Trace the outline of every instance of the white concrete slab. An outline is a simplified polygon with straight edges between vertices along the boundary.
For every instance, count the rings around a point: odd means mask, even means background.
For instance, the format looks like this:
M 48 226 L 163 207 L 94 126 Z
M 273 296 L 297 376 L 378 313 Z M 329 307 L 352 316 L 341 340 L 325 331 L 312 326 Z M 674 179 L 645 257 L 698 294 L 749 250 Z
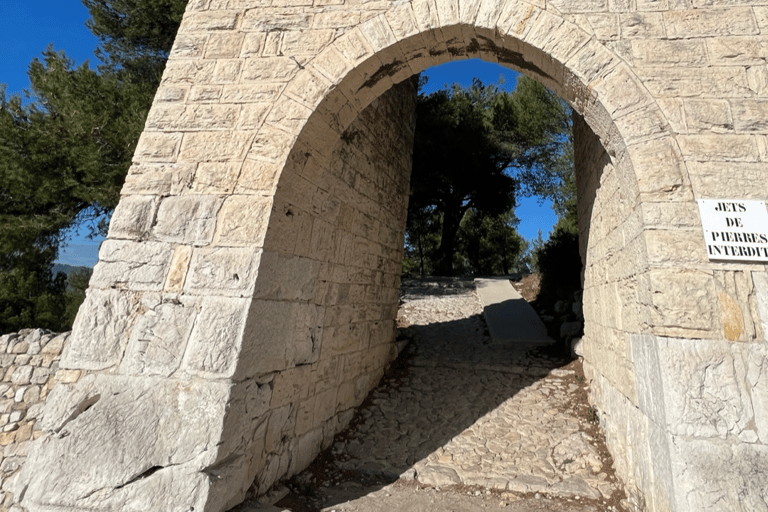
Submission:
M 543 344 L 553 342 L 547 335 L 546 328 L 533 309 L 514 288 L 506 277 L 499 278 L 476 278 L 475 283 L 478 294 L 484 308 L 484 315 L 494 344 L 507 344 L 528 343 Z

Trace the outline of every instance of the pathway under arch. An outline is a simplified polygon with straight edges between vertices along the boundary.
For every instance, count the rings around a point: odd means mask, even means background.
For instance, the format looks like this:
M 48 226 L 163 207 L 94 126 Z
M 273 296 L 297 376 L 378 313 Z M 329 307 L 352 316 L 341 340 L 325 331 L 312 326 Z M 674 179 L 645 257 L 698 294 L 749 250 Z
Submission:
M 263 2 L 255 0 L 191 0 L 100 256 L 61 366 L 84 372 L 78 383 L 58 386 L 47 402 L 45 436 L 35 442 L 14 490 L 28 510 L 225 510 L 239 502 L 255 477 L 261 490 L 307 465 L 343 424 L 391 359 L 413 127 L 414 73 L 447 60 L 474 57 L 512 67 L 554 89 L 577 110 L 577 178 L 584 273 L 585 357 L 592 379 L 592 398 L 599 409 L 618 470 L 639 510 L 760 510 L 768 477 L 757 469 L 768 460 L 768 350 L 768 279 L 764 263 L 708 261 L 696 198 L 766 199 L 764 160 L 767 156 L 768 76 L 760 51 L 768 11 L 759 6 L 721 7 L 714 0 L 689 11 L 679 2 L 581 2 L 565 0 L 414 0 L 410 2 Z

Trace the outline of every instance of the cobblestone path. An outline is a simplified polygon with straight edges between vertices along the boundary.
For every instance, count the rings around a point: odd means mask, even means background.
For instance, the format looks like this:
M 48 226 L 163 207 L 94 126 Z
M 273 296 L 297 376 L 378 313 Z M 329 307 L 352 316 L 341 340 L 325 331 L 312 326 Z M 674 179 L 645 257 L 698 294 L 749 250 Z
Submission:
M 543 508 L 544 501 L 529 510 L 564 510 L 597 511 L 612 510 L 623 496 L 610 468 L 611 462 L 587 405 L 585 385 L 578 363 L 550 357 L 530 346 L 500 346 L 492 343 L 482 316 L 482 308 L 471 280 L 439 280 L 430 282 L 412 281 L 404 284 L 398 324 L 405 327 L 401 332 L 411 341 L 401 357 L 359 410 L 350 426 L 312 468 L 293 479 L 294 494 L 273 510 L 310 510 L 337 511 L 389 510 L 380 501 L 395 498 L 397 486 L 411 486 L 411 490 L 431 488 L 441 500 L 449 499 L 446 494 L 486 498 L 481 508 L 504 507 L 528 498 L 561 503 Z M 439 505 L 424 510 L 463 510 L 458 503 Z M 469 511 L 478 508 L 480 504 L 467 505 Z

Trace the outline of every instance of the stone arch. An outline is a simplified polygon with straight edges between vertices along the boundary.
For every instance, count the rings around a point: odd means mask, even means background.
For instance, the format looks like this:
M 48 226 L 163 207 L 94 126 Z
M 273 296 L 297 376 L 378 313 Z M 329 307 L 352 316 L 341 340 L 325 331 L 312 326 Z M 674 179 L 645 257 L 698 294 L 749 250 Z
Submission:
M 631 362 L 610 346 L 613 339 L 646 331 L 637 310 L 646 307 L 642 300 L 648 266 L 638 205 L 642 194 L 666 200 L 690 199 L 674 138 L 661 110 L 630 68 L 619 57 L 573 24 L 522 2 L 512 11 L 504 25 L 525 25 L 519 32 L 503 32 L 497 24 L 487 27 L 470 22 L 444 26 L 418 23 L 410 4 L 401 5 L 369 22 L 369 26 L 346 33 L 303 66 L 286 87 L 285 102 L 276 106 L 286 112 L 301 110 L 312 112 L 291 146 L 276 187 L 272 217 L 281 223 L 283 211 L 308 205 L 307 189 L 323 188 L 322 173 L 331 173 L 335 148 L 352 122 L 393 85 L 433 65 L 456 59 L 478 57 L 505 65 L 537 79 L 565 98 L 582 117 L 582 160 L 593 159 L 580 170 L 579 190 L 583 258 L 589 262 L 586 271 L 587 336 L 603 341 L 596 348 L 598 364 L 614 364 L 614 369 L 596 371 L 619 388 L 632 376 Z M 642 161 L 648 141 L 668 145 L 673 157 L 666 162 L 655 161 L 667 169 L 640 167 L 640 172 L 654 173 L 650 177 L 637 176 L 631 159 L 635 149 Z M 266 236 L 263 250 L 286 254 L 279 233 L 298 232 L 300 221 L 294 217 L 292 229 L 282 228 Z M 618 460 L 620 474 L 632 485 L 639 485 L 626 461 Z M 288 264 L 275 254 L 266 276 L 281 275 L 280 266 Z M 249 158 L 259 158 L 260 146 L 252 147 Z M 300 100 L 298 90 L 311 90 L 309 97 Z M 606 267 L 623 269 L 606 277 Z M 598 235 L 587 246 L 593 226 Z M 288 248 L 288 260 L 297 261 Z M 399 26 L 391 21 L 396 16 L 401 20 Z M 625 388 L 621 392 L 631 394 L 633 390 Z M 519 22 L 524 17 L 530 24 Z
M 763 391 L 745 399 L 744 378 L 760 391 L 767 384 L 746 360 L 765 361 L 764 334 L 754 319 L 736 346 L 725 343 L 720 310 L 732 295 L 751 301 L 750 318 L 757 318 L 754 287 L 768 287 L 763 271 L 751 281 L 742 267 L 712 265 L 702 256 L 700 228 L 689 165 L 710 159 L 700 139 L 688 135 L 666 90 L 690 91 L 704 52 L 733 58 L 718 45 L 726 13 L 748 20 L 728 28 L 754 34 L 758 18 L 749 7 L 707 11 L 696 37 L 713 40 L 678 43 L 654 35 L 653 20 L 667 22 L 674 37 L 682 37 L 694 12 L 638 14 L 633 7 L 559 0 L 422 0 L 364 5 L 252 7 L 250 0 L 192 0 L 189 6 L 100 257 L 88 295 L 62 359 L 62 367 L 88 373 L 76 385 L 59 386 L 47 408 L 47 436 L 35 444 L 15 490 L 31 510 L 64 509 L 225 510 L 240 501 L 256 475 L 261 490 L 312 461 L 392 356 L 391 323 L 396 310 L 397 262 L 401 248 L 407 162 L 396 161 L 385 185 L 369 178 L 364 194 L 337 175 L 338 190 L 322 189 L 344 159 L 340 153 L 351 126 L 374 132 L 387 117 L 408 116 L 403 91 L 386 92 L 411 75 L 446 60 L 476 56 L 516 68 L 555 90 L 581 114 L 580 219 L 585 241 L 585 359 L 614 459 L 635 503 L 659 510 L 704 509 L 708 505 L 693 493 L 698 478 L 711 478 L 713 460 L 728 460 L 735 471 L 714 479 L 726 490 L 752 462 L 765 460 L 766 427 L 750 410 L 768 410 Z M 715 401 L 737 411 L 711 424 L 684 379 L 706 378 L 710 360 L 727 359 L 731 368 L 720 375 L 733 395 Z M 665 64 L 650 52 L 693 51 L 682 78 L 642 66 L 643 61 Z M 764 94 L 765 73 L 743 71 L 732 81 Z M 731 501 L 759 497 L 764 481 L 745 480 Z M 122 429 L 114 421 L 144 414 L 151 420 Z M 627 37 L 610 31 L 627 20 L 629 28 L 644 24 L 645 34 L 631 28 Z M 408 134 L 383 132 L 391 144 L 403 143 Z M 695 119 L 703 124 L 723 110 L 719 106 Z M 731 190 L 749 190 L 741 174 Z M 695 176 L 701 197 L 705 178 L 707 171 Z M 679 377 L 669 361 L 680 361 L 685 369 Z M 730 158 L 744 158 L 743 140 L 737 150 Z M 380 162 L 367 162 L 371 174 Z M 324 349 L 340 357 L 323 358 Z

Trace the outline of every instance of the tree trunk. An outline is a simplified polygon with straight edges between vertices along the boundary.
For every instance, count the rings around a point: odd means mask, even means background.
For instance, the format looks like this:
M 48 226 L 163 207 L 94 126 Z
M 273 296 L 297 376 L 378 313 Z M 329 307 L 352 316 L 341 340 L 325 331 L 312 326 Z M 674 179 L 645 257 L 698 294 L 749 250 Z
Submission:
M 438 263 L 437 274 L 443 276 L 453 276 L 453 261 L 454 257 L 456 236 L 458 231 L 460 222 L 467 209 L 460 206 L 456 207 L 451 207 L 447 208 L 443 215 L 443 219 L 440 245 L 438 249 Z

